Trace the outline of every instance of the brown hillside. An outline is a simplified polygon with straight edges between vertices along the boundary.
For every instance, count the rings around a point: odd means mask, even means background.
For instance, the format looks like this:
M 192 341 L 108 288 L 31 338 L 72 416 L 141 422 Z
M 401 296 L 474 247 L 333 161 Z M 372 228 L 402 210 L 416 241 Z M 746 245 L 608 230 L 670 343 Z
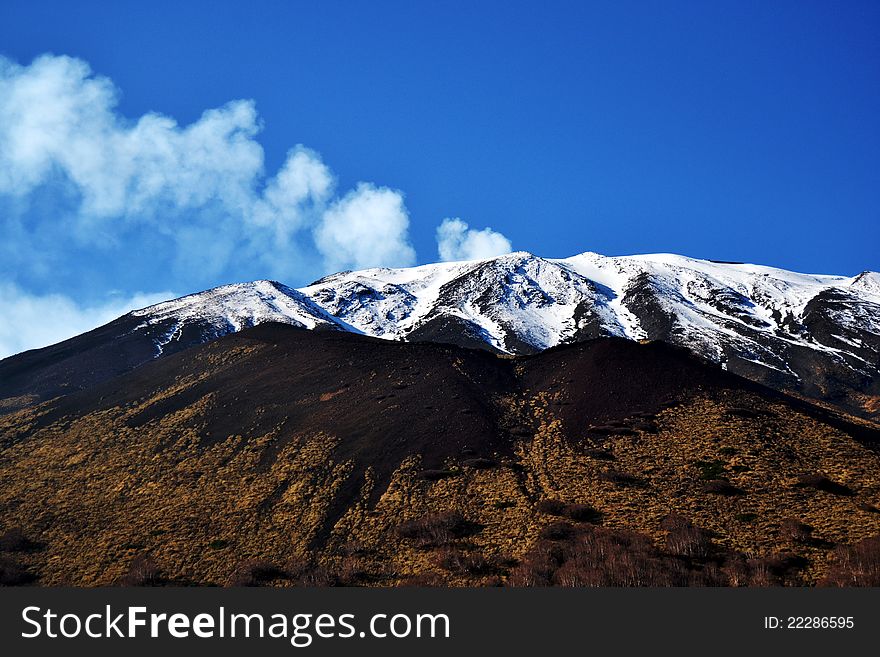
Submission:
M 0 417 L 0 575 L 9 583 L 96 585 L 112 583 L 441 584 L 769 584 L 849 583 L 845 547 L 880 534 L 880 462 L 877 427 L 790 399 L 719 370 L 665 344 L 605 339 L 553 349 L 533 357 L 507 358 L 451 346 L 386 342 L 345 333 L 304 331 L 281 325 L 263 325 L 152 362 L 95 387 Z

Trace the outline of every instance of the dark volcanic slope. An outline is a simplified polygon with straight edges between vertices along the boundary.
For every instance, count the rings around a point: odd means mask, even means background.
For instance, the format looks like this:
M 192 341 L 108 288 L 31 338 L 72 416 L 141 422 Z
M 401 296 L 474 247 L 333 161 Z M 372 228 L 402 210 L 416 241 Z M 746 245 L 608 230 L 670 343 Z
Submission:
M 298 327 L 310 327 L 316 330 L 341 328 L 337 322 L 300 293 L 275 281 L 256 281 L 248 284 L 227 285 L 159 304 L 140 311 L 133 311 L 101 327 L 51 346 L 22 353 L 0 361 L 0 413 L 18 409 L 34 402 L 90 388 L 160 356 L 164 357 L 242 329 L 267 321 L 277 321 Z
M 869 423 L 853 423 L 736 377 L 666 344 L 604 339 L 551 349 L 535 356 L 512 358 L 440 344 L 396 343 L 346 333 L 307 331 L 280 324 L 264 324 L 145 364 L 114 380 L 0 417 L 0 505 L 7 511 L 0 531 L 17 526 L 42 547 L 19 557 L 43 583 L 102 584 L 120 577 L 135 554 L 150 552 L 173 582 L 227 582 L 237 565 L 259 559 L 281 564 L 303 557 L 348 570 L 357 581 L 394 584 L 431 573 L 450 583 L 482 583 L 488 571 L 504 579 L 532 545 L 553 517 L 540 512 L 547 499 L 590 506 L 607 527 L 637 530 L 662 543 L 661 518 L 673 511 L 711 529 L 724 549 L 767 555 L 784 547 L 779 528 L 792 513 L 816 526 L 823 542 L 802 548 L 808 562 L 802 582 L 815 581 L 824 571 L 832 545 L 880 533 L 880 515 L 870 510 L 880 499 L 880 464 L 875 449 L 880 434 Z M 396 530 L 402 521 L 453 510 L 469 522 L 419 530 L 429 538 Z M 498 565 L 460 569 L 437 566 L 453 549 Z
M 28 351 L 0 360 L 0 413 L 22 407 L 28 404 L 90 387 L 108 380 L 153 359 L 156 355 L 155 340 L 174 327 L 171 322 L 143 326 L 143 319 L 128 314 L 98 328 L 48 347 Z M 168 345 L 167 353 L 173 353 L 216 337 L 211 327 L 192 324 L 178 338 Z
M 567 400 L 561 408 L 566 423 L 581 428 L 641 412 L 653 413 L 704 388 L 755 387 L 747 381 L 707 365 L 687 352 L 659 342 L 644 345 L 621 339 L 604 339 L 552 349 L 539 356 L 516 359 L 500 358 L 484 351 L 431 343 L 398 343 L 339 332 L 313 332 L 271 322 L 149 363 L 125 375 L 55 400 L 33 423 L 38 429 L 62 420 L 116 408 L 137 407 L 125 417 L 126 426 L 137 430 L 187 409 L 210 397 L 210 411 L 193 415 L 178 428 L 191 430 L 203 446 L 221 442 L 232 436 L 256 436 L 277 433 L 263 460 L 270 461 L 300 432 L 319 431 L 342 438 L 333 456 L 339 460 L 354 459 L 359 473 L 371 466 L 383 483 L 408 456 L 419 455 L 427 468 L 441 468 L 445 459 L 463 454 L 511 453 L 515 418 L 498 400 L 526 391 L 551 391 L 564 388 Z M 170 383 L 178 381 L 192 382 L 168 395 Z M 359 487 L 362 482 L 358 476 L 351 485 Z
M 444 344 L 391 342 L 348 333 L 308 331 L 270 322 L 149 363 L 128 374 L 54 400 L 35 420 L 35 427 L 46 427 L 59 420 L 119 407 L 142 406 L 126 418 L 127 427 L 142 427 L 187 408 L 210 395 L 212 411 L 185 424 L 207 445 L 235 435 L 259 435 L 284 425 L 275 449 L 284 448 L 284 435 L 319 429 L 346 438 L 340 448 L 345 457 L 356 456 L 379 469 L 386 455 L 393 469 L 408 455 L 418 454 L 434 466 L 465 449 L 487 452 L 511 448 L 506 416 L 497 399 L 525 392 L 564 390 L 565 402 L 559 402 L 566 421 L 582 427 L 643 412 L 653 413 L 703 390 L 752 389 L 774 398 L 780 395 L 701 361 L 686 351 L 660 342 L 641 344 L 622 339 L 608 338 L 555 348 L 536 356 L 512 359 Z M 172 381 L 191 381 L 173 394 L 166 394 Z
M 179 430 L 191 430 L 203 447 L 234 437 L 276 434 L 263 458 L 265 465 L 286 447 L 292 437 L 303 432 L 321 432 L 342 438 L 333 455 L 338 460 L 354 459 L 360 473 L 370 465 L 384 482 L 407 456 L 420 455 L 429 467 L 440 467 L 446 457 L 470 450 L 490 453 L 510 447 L 501 429 L 493 398 L 516 387 L 510 365 L 490 354 L 434 344 L 417 345 L 396 343 L 339 332 L 314 332 L 272 322 L 223 338 L 219 341 L 151 362 L 124 376 L 83 391 L 57 399 L 35 423 L 40 428 L 61 419 L 118 407 L 139 406 L 139 410 L 126 416 L 125 425 L 137 430 L 194 406 L 210 397 L 210 412 L 194 415 L 180 425 Z M 170 381 L 193 381 L 173 394 L 165 394 Z

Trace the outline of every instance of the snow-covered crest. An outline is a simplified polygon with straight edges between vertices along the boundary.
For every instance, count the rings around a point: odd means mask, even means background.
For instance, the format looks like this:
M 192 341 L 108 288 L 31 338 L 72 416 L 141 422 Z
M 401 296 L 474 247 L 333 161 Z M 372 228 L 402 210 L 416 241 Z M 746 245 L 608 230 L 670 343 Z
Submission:
M 158 325 L 164 327 L 164 331 L 154 339 L 158 355 L 162 354 L 166 344 L 180 338 L 186 328 L 196 327 L 207 340 L 266 322 L 280 322 L 307 329 L 314 329 L 322 326 L 343 328 L 338 320 L 324 311 L 310 299 L 298 291 L 273 281 L 261 280 L 248 283 L 226 285 L 133 311 L 130 315 L 142 319 L 134 331 Z
M 758 380 L 770 378 L 796 385 L 821 359 L 821 369 L 847 370 L 865 378 L 880 376 L 880 275 L 868 271 L 853 277 L 796 273 L 766 266 L 715 262 L 668 254 L 609 257 L 589 252 L 563 259 L 544 259 L 522 251 L 487 260 L 441 263 L 402 269 L 381 268 L 333 274 L 297 290 L 269 281 L 229 285 L 136 311 L 144 326 L 163 326 L 162 338 L 154 338 L 158 353 L 188 326 L 198 325 L 205 340 L 264 322 L 283 322 L 307 329 L 332 328 L 393 340 L 440 340 L 516 354 L 531 353 L 561 344 L 603 336 L 663 340 L 684 346 L 713 361 Z

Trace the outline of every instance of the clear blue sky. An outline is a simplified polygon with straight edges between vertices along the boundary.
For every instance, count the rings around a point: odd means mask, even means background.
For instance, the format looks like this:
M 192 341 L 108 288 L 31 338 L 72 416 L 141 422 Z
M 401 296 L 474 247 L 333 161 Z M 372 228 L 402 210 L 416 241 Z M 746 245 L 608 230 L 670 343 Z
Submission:
M 704 258 L 764 263 L 801 271 L 850 274 L 880 266 L 880 2 L 327 2 L 5 2 L 0 7 L 0 54 L 24 68 L 44 52 L 78 58 L 121 93 L 116 112 L 132 122 L 148 112 L 158 112 L 185 126 L 199 120 L 204 111 L 237 99 L 253 99 L 262 131 L 252 138 L 265 150 L 264 180 L 275 174 L 296 143 L 314 150 L 336 177 L 337 199 L 362 180 L 403 192 L 409 217 L 408 241 L 417 255 L 402 262 L 428 262 L 437 259 L 436 227 L 445 217 L 461 217 L 474 228 L 490 227 L 506 236 L 516 249 L 556 258 L 591 249 L 608 255 L 669 251 Z M 0 211 L 18 216 L 14 230 L 7 220 L 7 252 L 32 249 L 45 263 L 9 266 L 0 275 L 28 293 L 59 292 L 58 271 L 72 299 L 84 302 L 106 292 L 187 292 L 211 284 L 274 275 L 279 269 L 247 256 L 216 270 L 162 256 L 161 270 L 130 254 L 161 253 L 168 231 L 187 230 L 188 212 L 179 212 L 178 223 L 148 232 L 149 217 L 120 230 L 111 221 L 93 229 L 100 239 L 69 238 L 37 215 L 70 212 L 60 187 L 43 181 L 26 198 L 0 204 Z M 301 245 L 302 268 L 285 268 L 287 283 L 301 284 L 330 266 Z M 211 231 L 193 231 L 190 241 L 229 259 L 237 244 L 213 245 Z M 68 251 L 48 245 L 51 238 L 73 244 Z

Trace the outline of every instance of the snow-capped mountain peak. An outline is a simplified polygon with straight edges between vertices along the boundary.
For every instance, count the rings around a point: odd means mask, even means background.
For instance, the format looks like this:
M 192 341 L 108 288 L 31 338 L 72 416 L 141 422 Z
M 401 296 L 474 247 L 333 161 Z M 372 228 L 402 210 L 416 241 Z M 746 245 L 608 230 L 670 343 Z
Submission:
M 447 342 L 512 354 L 530 354 L 561 344 L 606 336 L 667 341 L 687 348 L 737 373 L 772 386 L 823 398 L 856 390 L 870 406 L 880 394 L 880 274 L 867 271 L 853 277 L 798 273 L 766 266 L 701 260 L 673 254 L 656 254 L 610 257 L 588 251 L 565 259 L 545 259 L 526 252 L 516 252 L 486 260 L 440 263 L 400 269 L 381 268 L 335 273 L 297 290 L 269 280 L 227 285 L 132 312 L 133 332 L 149 335 L 156 356 L 264 322 L 281 322 L 307 329 L 323 328 L 355 332 L 391 340 Z
M 301 292 L 274 281 L 260 280 L 254 282 L 226 285 L 165 302 L 132 312 L 131 316 L 142 320 L 133 328 L 134 332 L 151 327 L 164 327 L 153 339 L 159 356 L 168 344 L 179 340 L 188 332 L 198 332 L 202 342 L 265 322 L 281 322 L 308 329 L 321 327 L 346 328 L 334 317 L 326 312 Z

